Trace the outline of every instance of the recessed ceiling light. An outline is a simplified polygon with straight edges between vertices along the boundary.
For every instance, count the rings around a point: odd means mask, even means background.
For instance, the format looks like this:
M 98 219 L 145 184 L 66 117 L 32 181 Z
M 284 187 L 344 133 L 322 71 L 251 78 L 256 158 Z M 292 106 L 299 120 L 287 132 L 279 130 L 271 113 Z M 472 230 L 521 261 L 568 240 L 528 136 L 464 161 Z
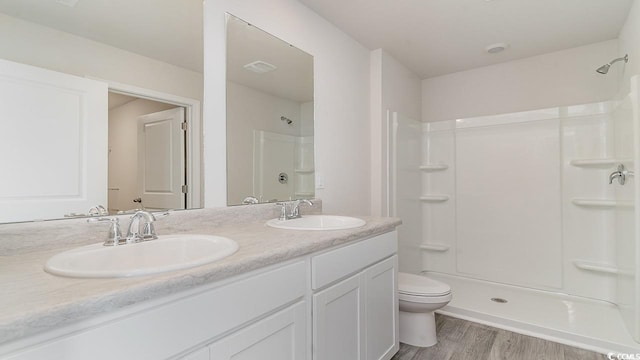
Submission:
M 493 54 L 499 53 L 505 50 L 509 47 L 509 45 L 505 43 L 495 43 L 485 47 L 485 49 L 488 53 Z
M 250 71 L 261 74 L 269 72 L 274 70 L 278 68 L 276 66 L 271 64 L 264 61 L 259 60 L 248 64 L 244 65 L 244 68 Z

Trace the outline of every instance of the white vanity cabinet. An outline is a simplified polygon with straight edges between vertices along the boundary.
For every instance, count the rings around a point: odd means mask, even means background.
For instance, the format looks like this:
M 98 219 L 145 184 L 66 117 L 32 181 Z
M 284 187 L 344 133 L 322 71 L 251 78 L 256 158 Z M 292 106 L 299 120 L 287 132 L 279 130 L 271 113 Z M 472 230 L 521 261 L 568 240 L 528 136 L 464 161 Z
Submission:
M 397 257 L 397 244 L 396 231 L 312 257 L 313 319 L 313 360 L 388 360 L 398 351 Z
M 110 360 L 114 359 L 227 360 L 331 360 L 389 360 L 398 349 L 397 258 L 397 234 L 393 231 L 341 247 L 310 255 L 158 299 L 147 301 L 54 330 L 0 346 L 0 360 Z

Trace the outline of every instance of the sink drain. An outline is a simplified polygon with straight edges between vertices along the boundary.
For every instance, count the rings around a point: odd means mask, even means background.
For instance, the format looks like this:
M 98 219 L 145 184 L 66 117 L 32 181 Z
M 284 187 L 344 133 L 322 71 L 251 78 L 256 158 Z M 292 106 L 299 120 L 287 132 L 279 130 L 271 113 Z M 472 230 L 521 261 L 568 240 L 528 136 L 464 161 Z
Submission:
M 490 300 L 497 303 L 507 303 L 508 301 L 506 299 L 500 298 L 491 298 Z

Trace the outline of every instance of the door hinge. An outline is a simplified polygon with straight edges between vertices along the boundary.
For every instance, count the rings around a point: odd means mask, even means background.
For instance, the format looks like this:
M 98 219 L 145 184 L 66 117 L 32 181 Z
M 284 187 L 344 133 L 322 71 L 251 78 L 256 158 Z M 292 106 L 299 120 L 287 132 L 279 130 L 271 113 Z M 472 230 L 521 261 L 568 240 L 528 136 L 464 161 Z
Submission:
M 182 185 L 181 189 L 183 194 L 184 192 L 185 194 L 188 193 L 188 185 Z
M 184 132 L 185 131 L 188 129 L 188 125 L 186 121 L 184 122 L 182 122 L 181 124 L 181 128 Z

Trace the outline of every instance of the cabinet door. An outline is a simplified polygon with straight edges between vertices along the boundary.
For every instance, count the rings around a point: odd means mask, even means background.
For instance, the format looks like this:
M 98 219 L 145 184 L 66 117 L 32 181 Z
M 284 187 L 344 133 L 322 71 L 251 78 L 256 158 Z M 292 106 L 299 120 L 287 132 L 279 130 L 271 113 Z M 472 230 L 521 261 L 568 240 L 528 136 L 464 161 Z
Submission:
M 264 319 L 246 328 L 240 330 L 210 345 L 210 359 L 215 360 L 302 360 L 306 359 L 307 335 L 306 330 L 305 303 L 301 302 Z
M 313 352 L 314 360 L 364 360 L 364 321 L 363 284 L 362 277 L 359 273 L 314 295 L 313 300 L 313 341 L 314 345 Z
M 397 289 L 397 255 L 372 266 L 364 271 L 365 290 L 366 334 L 366 360 L 387 360 L 392 358 L 399 348 L 398 333 L 398 306 L 396 293 Z

